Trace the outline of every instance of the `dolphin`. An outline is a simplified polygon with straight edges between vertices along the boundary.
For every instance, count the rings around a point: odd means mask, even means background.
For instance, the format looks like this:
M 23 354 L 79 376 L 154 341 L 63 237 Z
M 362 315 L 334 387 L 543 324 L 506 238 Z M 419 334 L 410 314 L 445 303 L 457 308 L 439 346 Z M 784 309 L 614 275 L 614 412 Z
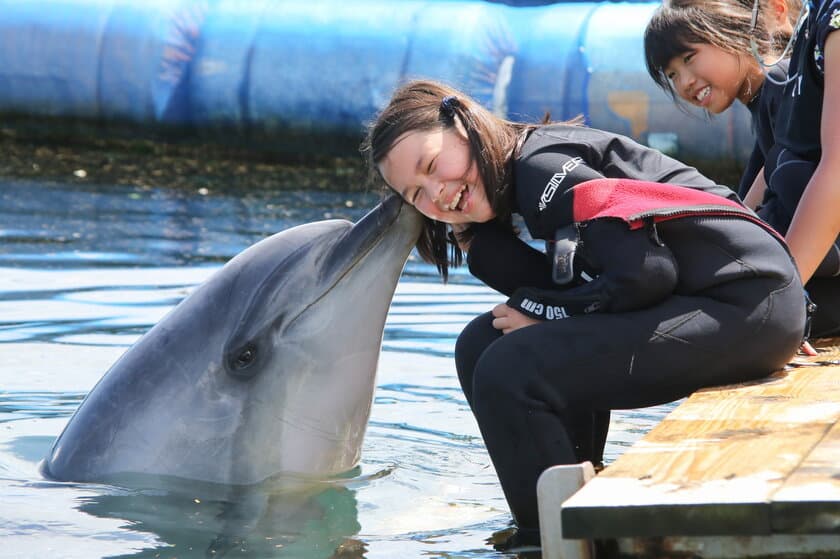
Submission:
M 277 475 L 327 478 L 352 469 L 358 462 L 373 400 L 376 371 L 387 312 L 403 267 L 421 232 L 421 214 L 392 194 L 354 224 L 344 220 L 319 221 L 297 226 L 265 238 L 238 254 L 201 284 L 137 341 L 110 368 L 81 403 L 40 466 L 45 477 L 63 481 L 101 482 L 132 474 L 173 477 L 230 485 L 256 484 Z

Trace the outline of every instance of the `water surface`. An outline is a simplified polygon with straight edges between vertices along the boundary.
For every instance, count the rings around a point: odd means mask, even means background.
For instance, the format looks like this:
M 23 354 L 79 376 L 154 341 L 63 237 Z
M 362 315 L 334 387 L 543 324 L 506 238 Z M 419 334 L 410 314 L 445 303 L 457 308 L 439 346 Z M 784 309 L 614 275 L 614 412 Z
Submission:
M 438 281 L 432 268 L 412 258 L 400 283 L 387 320 L 374 403 L 359 467 L 343 478 L 295 492 L 273 483 L 232 496 L 198 484 L 174 488 L 63 483 L 43 479 L 37 466 L 81 400 L 118 356 L 197 285 L 243 248 L 274 232 L 308 221 L 331 218 L 357 219 L 378 201 L 375 194 L 282 191 L 193 191 L 115 186 L 104 187 L 0 180 L 0 557 L 138 557 L 441 558 L 503 558 L 486 543 L 488 535 L 509 525 L 508 510 L 474 421 L 457 383 L 452 356 L 455 339 L 468 320 L 504 299 L 457 269 L 447 287 Z M 612 460 L 666 414 L 668 406 L 614 414 L 607 457 Z

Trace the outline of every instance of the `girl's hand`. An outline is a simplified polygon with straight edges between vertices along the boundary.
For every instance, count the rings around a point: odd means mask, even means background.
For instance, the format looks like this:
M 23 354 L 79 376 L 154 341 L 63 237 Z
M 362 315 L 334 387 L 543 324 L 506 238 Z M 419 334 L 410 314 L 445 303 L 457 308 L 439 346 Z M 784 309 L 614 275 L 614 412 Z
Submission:
M 753 210 L 756 211 L 763 201 L 764 195 L 766 191 L 766 183 L 764 177 L 764 166 L 762 166 L 755 178 L 751 187 L 745 196 L 743 201 L 744 205 Z
M 492 313 L 494 317 L 492 324 L 494 328 L 501 330 L 503 334 L 507 334 L 517 329 L 539 323 L 539 320 L 529 317 L 503 303 L 493 308 Z

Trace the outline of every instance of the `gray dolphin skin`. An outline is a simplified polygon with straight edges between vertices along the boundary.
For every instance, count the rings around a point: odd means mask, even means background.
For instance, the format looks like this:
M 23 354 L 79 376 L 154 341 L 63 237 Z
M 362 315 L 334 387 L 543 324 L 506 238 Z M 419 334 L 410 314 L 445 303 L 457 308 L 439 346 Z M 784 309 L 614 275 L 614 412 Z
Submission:
M 386 317 L 399 277 L 421 230 L 421 215 L 392 194 L 355 224 L 342 220 L 319 221 L 291 228 L 258 242 L 236 256 L 193 291 L 119 358 L 81 403 L 41 466 L 45 477 L 69 481 L 105 481 L 114 476 L 136 473 L 178 477 L 224 484 L 254 484 L 279 474 L 326 477 L 347 471 L 357 464 L 372 404 L 376 371 Z

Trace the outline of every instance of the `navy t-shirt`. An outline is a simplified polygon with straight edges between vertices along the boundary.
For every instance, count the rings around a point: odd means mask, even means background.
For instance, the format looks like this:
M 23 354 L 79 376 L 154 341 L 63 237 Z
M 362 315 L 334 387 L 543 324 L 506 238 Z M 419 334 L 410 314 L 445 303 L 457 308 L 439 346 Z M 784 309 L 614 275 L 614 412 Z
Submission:
M 780 147 L 791 151 L 801 158 L 817 163 L 821 155 L 820 129 L 824 90 L 824 45 L 829 34 L 840 28 L 840 0 L 805 0 L 809 8 L 807 21 L 800 30 L 797 36 L 789 67 L 789 81 L 784 87 L 776 121 L 776 142 Z

